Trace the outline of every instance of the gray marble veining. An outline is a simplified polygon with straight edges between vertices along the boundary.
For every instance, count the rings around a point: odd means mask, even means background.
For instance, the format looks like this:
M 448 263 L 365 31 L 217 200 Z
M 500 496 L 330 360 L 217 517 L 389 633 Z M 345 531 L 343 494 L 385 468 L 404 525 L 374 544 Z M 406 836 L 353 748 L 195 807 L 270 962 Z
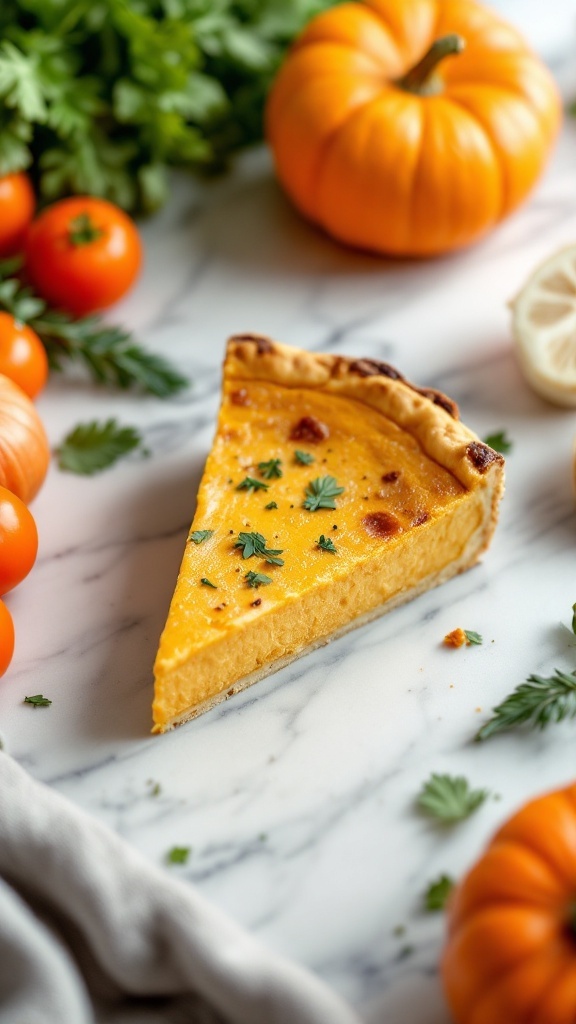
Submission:
M 0 724 L 8 748 L 33 773 L 103 820 L 158 862 L 174 843 L 194 848 L 187 867 L 172 868 L 276 948 L 310 966 L 362 1009 L 369 1024 L 448 1024 L 435 971 L 442 942 L 442 918 L 422 913 L 421 895 L 429 880 L 445 871 L 458 876 L 472 862 L 497 824 L 523 800 L 574 777 L 573 723 L 542 733 L 500 737 L 483 746 L 470 742 L 491 707 L 530 673 L 575 666 L 575 639 L 566 628 L 576 593 L 576 523 L 571 482 L 575 414 L 547 406 L 528 390 L 513 359 L 507 304 L 533 267 L 555 249 L 576 241 L 576 127 L 567 123 L 549 172 L 529 204 L 486 241 L 465 253 L 429 262 L 399 263 L 345 251 L 300 221 L 279 192 L 264 151 L 244 157 L 233 176 L 203 186 L 178 176 L 170 206 L 143 228 L 148 259 L 140 285 L 114 314 L 131 325 L 148 345 L 169 354 L 195 380 L 192 390 L 169 402 L 99 391 L 83 382 L 54 379 L 38 404 L 54 445 L 79 420 L 112 414 L 143 429 L 151 458 L 133 458 L 93 480 L 64 475 L 53 468 L 34 509 L 41 536 L 40 558 L 28 582 L 9 597 L 19 639 L 12 671 L 0 684 Z M 441 388 L 460 403 L 463 419 L 482 436 L 504 426 L 514 442 L 501 521 L 493 546 L 481 566 L 415 602 L 305 658 L 184 728 L 164 737 L 150 738 L 151 667 L 175 579 L 217 410 L 223 345 L 228 334 L 250 328 L 304 347 L 385 358 L 421 383 Z M 464 774 L 494 795 L 472 819 L 447 833 L 415 813 L 414 798 L 431 770 Z M 484 646 L 452 652 L 441 647 L 442 636 L 458 624 L 483 634 Z M 52 708 L 35 710 L 20 703 L 26 693 L 50 695 Z

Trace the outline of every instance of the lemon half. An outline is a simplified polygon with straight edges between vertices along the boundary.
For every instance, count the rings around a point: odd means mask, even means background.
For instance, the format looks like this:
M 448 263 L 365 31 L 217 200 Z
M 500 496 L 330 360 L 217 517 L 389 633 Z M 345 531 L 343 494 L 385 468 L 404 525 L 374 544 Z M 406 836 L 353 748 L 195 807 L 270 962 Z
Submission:
M 527 380 L 537 393 L 557 405 L 576 407 L 576 244 L 555 254 L 536 270 L 511 305 L 513 314 L 513 329 L 519 361 Z

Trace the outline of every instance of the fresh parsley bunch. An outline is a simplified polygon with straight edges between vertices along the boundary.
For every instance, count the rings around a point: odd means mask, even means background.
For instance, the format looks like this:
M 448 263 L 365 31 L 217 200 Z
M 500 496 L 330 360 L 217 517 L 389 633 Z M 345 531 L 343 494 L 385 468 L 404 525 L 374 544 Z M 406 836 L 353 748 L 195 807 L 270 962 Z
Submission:
M 289 43 L 312 15 L 333 4 L 335 0 L 2 0 L 0 7 L 0 176 L 30 167 L 41 198 L 50 201 L 69 193 L 86 193 L 106 197 L 128 210 L 154 210 L 166 199 L 166 166 L 221 166 L 235 149 L 261 138 L 263 108 L 268 88 Z

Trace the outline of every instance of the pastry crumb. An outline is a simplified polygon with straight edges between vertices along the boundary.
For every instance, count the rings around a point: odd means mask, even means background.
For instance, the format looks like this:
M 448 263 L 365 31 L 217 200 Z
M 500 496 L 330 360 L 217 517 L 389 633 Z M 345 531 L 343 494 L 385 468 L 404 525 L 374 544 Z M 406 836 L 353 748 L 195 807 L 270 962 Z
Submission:
M 445 646 L 453 648 L 460 648 L 468 643 L 465 632 L 462 628 L 458 627 L 445 636 L 443 642 Z

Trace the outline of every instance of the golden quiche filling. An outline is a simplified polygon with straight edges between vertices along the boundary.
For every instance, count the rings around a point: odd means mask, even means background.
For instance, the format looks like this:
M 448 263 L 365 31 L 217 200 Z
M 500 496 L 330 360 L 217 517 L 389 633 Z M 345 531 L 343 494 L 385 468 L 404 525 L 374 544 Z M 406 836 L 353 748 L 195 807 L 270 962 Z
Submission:
M 309 649 L 443 581 L 477 561 L 493 530 L 503 480 L 502 459 L 459 423 L 454 404 L 437 392 L 413 388 L 386 364 L 304 353 L 253 335 L 230 340 L 224 373 L 224 391 L 217 432 L 199 490 L 197 507 L 155 667 L 154 731 L 162 731 L 201 712 Z

